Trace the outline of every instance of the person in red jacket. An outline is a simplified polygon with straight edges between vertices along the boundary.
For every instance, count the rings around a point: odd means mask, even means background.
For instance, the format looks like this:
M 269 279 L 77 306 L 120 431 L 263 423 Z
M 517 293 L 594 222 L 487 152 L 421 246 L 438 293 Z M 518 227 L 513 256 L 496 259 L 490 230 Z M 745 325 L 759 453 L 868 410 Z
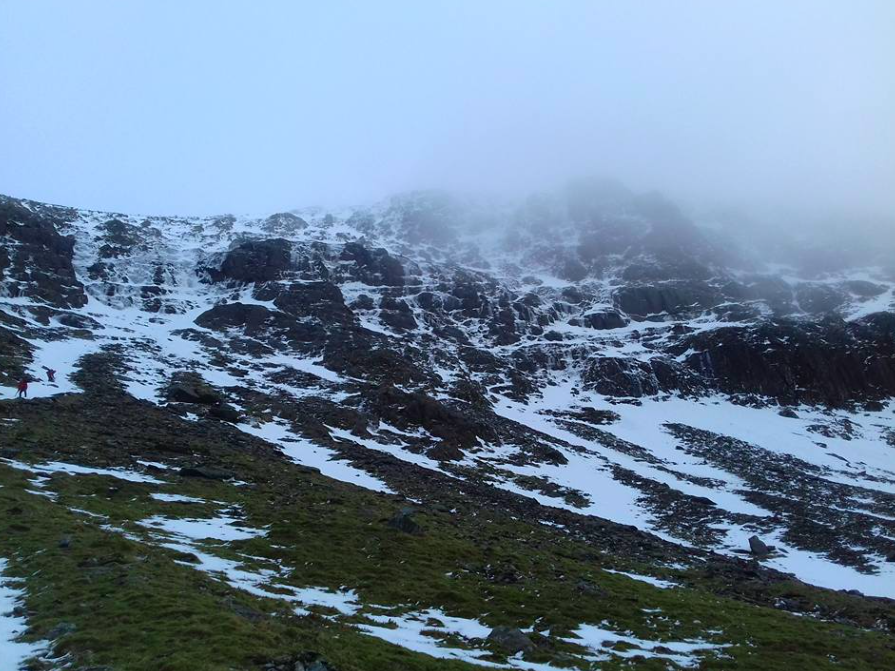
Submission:
M 16 398 L 27 398 L 28 382 L 28 378 L 22 378 L 17 387 L 17 391 Z

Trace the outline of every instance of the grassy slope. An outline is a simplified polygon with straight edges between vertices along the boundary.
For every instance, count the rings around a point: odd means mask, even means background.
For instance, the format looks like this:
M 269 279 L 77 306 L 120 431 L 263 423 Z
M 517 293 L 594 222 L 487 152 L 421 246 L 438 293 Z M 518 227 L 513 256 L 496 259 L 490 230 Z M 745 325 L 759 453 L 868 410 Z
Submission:
M 356 632 L 346 620 L 295 616 L 286 602 L 249 595 L 179 562 L 177 553 L 150 543 L 146 530 L 134 523 L 152 514 L 208 517 L 223 506 L 163 503 L 148 497 L 153 490 L 177 493 L 241 507 L 250 526 L 268 528 L 267 537 L 236 542 L 215 551 L 222 555 L 276 559 L 293 571 L 283 580 L 290 585 L 356 589 L 364 603 L 416 609 L 441 606 L 449 615 L 478 618 L 489 625 L 510 624 L 563 635 L 579 623 L 608 621 L 645 638 L 679 640 L 718 630 L 717 642 L 732 643 L 724 658 L 707 661 L 706 668 L 895 669 L 893 637 L 847 624 L 833 624 L 750 604 L 739 588 L 735 599 L 720 594 L 731 591 L 723 578 L 700 571 L 664 573 L 691 586 L 668 591 L 600 570 L 605 566 L 661 575 L 655 567 L 631 565 L 587 543 L 568 539 L 561 530 L 515 518 L 496 508 L 461 507 L 455 512 L 422 504 L 417 519 L 426 532 L 416 537 L 389 528 L 385 522 L 406 502 L 339 483 L 287 463 L 264 444 L 215 424 L 186 422 L 147 404 L 81 396 L 51 401 L 0 404 L 0 414 L 19 421 L 0 423 L 0 446 L 18 449 L 17 459 L 34 463 L 53 459 L 97 465 L 133 465 L 133 458 L 143 457 L 179 465 L 200 461 L 228 468 L 249 485 L 241 487 L 219 482 L 162 475 L 164 486 L 124 482 L 104 476 L 54 476 L 47 485 L 59 501 L 28 493 L 27 473 L 0 465 L 0 555 L 10 558 L 11 572 L 26 579 L 28 617 L 34 639 L 45 637 L 62 622 L 75 628 L 56 640 L 55 653 L 70 653 L 80 666 L 106 665 L 117 670 L 255 669 L 269 661 L 310 650 L 322 654 L 333 667 L 344 670 L 474 668 L 415 654 Z M 809 602 L 867 625 L 887 618 L 890 629 L 895 619 L 894 607 L 791 583 L 756 584 L 750 587 L 760 603 L 778 595 Z M 531 658 L 561 662 L 566 644 L 553 644 Z M 100 527 L 105 523 L 127 530 L 137 541 Z M 665 662 L 639 660 L 637 668 L 665 668 Z M 582 579 L 596 586 L 592 593 L 579 590 Z M 509 572 L 519 578 L 508 582 L 494 576 Z M 71 512 L 69 508 L 87 510 L 104 518 Z M 602 670 L 624 665 L 617 661 L 599 665 Z M 661 617 L 643 611 L 660 607 Z

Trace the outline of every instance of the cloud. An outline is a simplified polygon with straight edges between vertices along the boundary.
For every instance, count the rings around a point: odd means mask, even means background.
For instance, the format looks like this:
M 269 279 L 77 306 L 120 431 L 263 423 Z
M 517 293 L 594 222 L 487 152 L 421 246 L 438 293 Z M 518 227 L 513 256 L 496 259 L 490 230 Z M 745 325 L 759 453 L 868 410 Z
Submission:
M 157 213 L 259 212 L 317 203 L 369 201 L 396 191 L 424 187 L 520 193 L 554 187 L 579 174 L 612 175 L 639 190 L 659 189 L 698 207 L 730 205 L 762 212 L 794 211 L 804 222 L 834 212 L 895 213 L 895 42 L 891 38 L 895 4 L 886 1 L 690 2 L 505 1 L 266 3 L 173 2 L 5 3 L 0 12 L 0 147 L 0 192 L 80 206 Z

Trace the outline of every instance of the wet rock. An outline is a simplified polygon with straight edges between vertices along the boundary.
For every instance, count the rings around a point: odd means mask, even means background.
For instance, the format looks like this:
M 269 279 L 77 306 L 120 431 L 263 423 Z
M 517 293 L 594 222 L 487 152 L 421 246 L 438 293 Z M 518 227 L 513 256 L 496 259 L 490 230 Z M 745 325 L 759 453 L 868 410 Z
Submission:
M 789 407 L 784 407 L 777 413 L 781 416 L 786 418 L 797 419 L 800 417 L 795 410 Z
M 530 652 L 535 649 L 535 645 L 531 639 L 519 629 L 506 626 L 499 626 L 492 629 L 486 640 L 491 643 L 503 652 L 509 655 L 514 655 L 520 653 Z

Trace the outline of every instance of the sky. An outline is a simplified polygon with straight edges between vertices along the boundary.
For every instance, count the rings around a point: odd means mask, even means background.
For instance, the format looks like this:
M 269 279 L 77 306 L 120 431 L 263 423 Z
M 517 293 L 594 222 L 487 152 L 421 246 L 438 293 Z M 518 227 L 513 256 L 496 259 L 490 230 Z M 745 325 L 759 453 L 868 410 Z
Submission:
M 367 203 L 395 192 L 419 188 L 515 194 L 554 188 L 568 179 L 589 175 L 615 178 L 638 190 L 658 189 L 687 203 L 834 212 L 895 213 L 895 2 L 888 0 L 650 0 L 376 0 L 281 1 L 0 0 L 0 193 L 78 207 L 148 214 L 262 213 L 305 206 Z

